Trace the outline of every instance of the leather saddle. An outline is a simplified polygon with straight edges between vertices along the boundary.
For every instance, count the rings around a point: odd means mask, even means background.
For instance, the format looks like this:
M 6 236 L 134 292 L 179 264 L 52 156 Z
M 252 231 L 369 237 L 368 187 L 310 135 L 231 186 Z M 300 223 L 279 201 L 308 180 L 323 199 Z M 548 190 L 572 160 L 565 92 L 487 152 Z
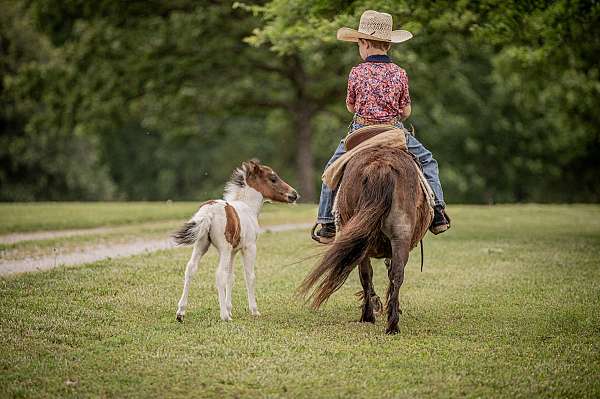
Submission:
M 397 127 L 392 125 L 384 124 L 379 124 L 377 125 L 372 125 L 366 126 L 356 130 L 347 136 L 345 140 L 345 148 L 347 152 L 351 150 L 363 142 L 382 133 L 386 132 L 393 129 L 401 130 Z

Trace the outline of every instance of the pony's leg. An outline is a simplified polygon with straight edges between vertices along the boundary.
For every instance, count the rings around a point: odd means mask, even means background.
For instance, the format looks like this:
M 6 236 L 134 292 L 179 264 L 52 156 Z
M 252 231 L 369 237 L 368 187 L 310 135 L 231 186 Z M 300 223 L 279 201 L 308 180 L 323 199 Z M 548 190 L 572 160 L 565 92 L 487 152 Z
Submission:
M 227 270 L 228 274 L 226 289 L 225 295 L 226 299 L 226 308 L 230 318 L 232 317 L 232 294 L 234 279 L 234 274 L 233 265 L 235 254 L 236 253 L 232 253 L 229 263 L 227 266 Z
M 374 315 L 377 316 L 381 314 L 383 310 L 383 305 L 380 298 L 377 294 L 373 284 L 373 279 L 371 278 L 370 286 L 371 298 L 370 298 L 373 309 Z M 371 267 L 371 276 L 372 274 L 372 265 Z
M 208 237 L 201 238 L 195 243 L 191 257 L 187 264 L 185 274 L 183 292 L 178 305 L 178 309 L 176 314 L 178 322 L 183 322 L 188 299 L 189 289 L 192 277 L 196 273 L 200 259 L 207 251 L 210 245 Z
M 243 260 L 248 300 L 248 304 L 250 312 L 253 316 L 260 316 L 257 306 L 255 294 L 255 275 L 254 268 L 256 257 L 256 246 L 253 244 L 245 247 L 243 251 Z
M 359 274 L 361 283 L 363 290 L 363 301 L 362 314 L 359 322 L 366 322 L 375 323 L 375 318 L 373 306 L 371 300 L 371 298 L 374 293 L 372 289 L 372 278 L 373 272 L 370 260 L 367 256 L 359 265 Z
M 388 322 L 386 330 L 386 334 L 395 334 L 399 332 L 398 324 L 399 322 L 399 291 L 404 279 L 404 270 L 408 260 L 409 250 L 409 240 L 404 238 L 391 239 L 392 249 L 392 255 L 390 268 L 388 270 L 389 283 L 387 303 Z
M 220 250 L 219 264 L 216 273 L 216 285 L 218 293 L 219 304 L 220 308 L 220 316 L 223 321 L 231 321 L 231 316 L 227 309 L 226 293 L 229 276 L 229 267 L 232 257 L 232 250 L 227 249 Z

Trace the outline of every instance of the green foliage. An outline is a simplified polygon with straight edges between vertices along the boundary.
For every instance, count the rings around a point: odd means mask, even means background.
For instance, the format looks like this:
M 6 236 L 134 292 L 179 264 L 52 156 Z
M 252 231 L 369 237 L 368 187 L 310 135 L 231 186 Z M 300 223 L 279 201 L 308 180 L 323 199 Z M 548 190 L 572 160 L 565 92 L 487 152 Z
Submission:
M 0 150 L 1 200 L 122 198 L 129 199 L 203 198 L 219 195 L 224 181 L 238 162 L 255 156 L 272 165 L 309 199 L 314 199 L 321 169 L 344 133 L 351 117 L 343 107 L 348 70 L 360 60 L 355 45 L 334 40 L 339 26 L 357 26 L 361 13 L 367 8 L 391 12 L 397 25 L 414 32 L 414 40 L 393 47 L 391 55 L 409 74 L 414 113 L 408 123 L 414 125 L 418 136 L 438 160 L 448 202 L 599 201 L 600 123 L 597 111 L 600 105 L 600 72 L 595 54 L 600 53 L 600 6 L 591 0 L 526 2 L 490 0 L 471 2 L 300 0 L 239 3 L 181 0 L 175 2 L 102 0 L 98 2 L 33 0 L 25 2 L 7 2 L 0 20 L 1 56 L 0 117 L 3 122 Z
M 255 45 L 270 43 L 271 50 L 280 54 L 309 52 L 314 60 L 326 52 L 339 26 L 357 26 L 360 14 L 367 8 L 390 12 L 398 23 L 415 34 L 414 40 L 392 48 L 393 58 L 407 70 L 411 80 L 413 115 L 409 123 L 416 125 L 419 137 L 433 152 L 440 162 L 442 180 L 450 201 L 486 202 L 525 201 L 595 201 L 599 199 L 597 166 L 600 152 L 597 114 L 598 102 L 598 68 L 593 54 L 598 53 L 598 5 L 591 2 L 538 2 L 533 5 L 520 2 L 376 2 L 296 2 L 272 1 L 263 6 L 247 7 L 261 17 L 264 24 L 246 41 Z M 347 69 L 354 61 L 346 57 L 339 60 Z M 356 52 L 349 44 L 340 44 L 348 48 L 347 53 Z M 327 76 L 327 66 L 321 72 Z
M 49 44 L 47 39 L 32 28 L 30 20 L 16 4 L 9 2 L 2 2 L 3 11 L 0 15 L 0 184 L 0 200 L 69 199 L 81 199 L 106 198 L 111 196 L 114 188 L 106 173 L 106 166 L 99 164 L 95 136 L 81 137 L 72 133 L 72 115 L 75 99 L 70 91 L 69 82 L 65 80 L 64 66 L 60 65 L 60 55 Z

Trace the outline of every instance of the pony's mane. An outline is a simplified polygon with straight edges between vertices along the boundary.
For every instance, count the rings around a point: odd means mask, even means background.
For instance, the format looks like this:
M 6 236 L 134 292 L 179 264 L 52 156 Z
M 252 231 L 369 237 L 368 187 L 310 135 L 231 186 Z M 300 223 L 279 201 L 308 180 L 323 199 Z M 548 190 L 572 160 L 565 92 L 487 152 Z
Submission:
M 227 201 L 232 201 L 237 199 L 237 196 L 240 190 L 246 187 L 246 171 L 244 166 L 235 169 L 232 174 L 230 179 L 225 185 L 223 198 Z

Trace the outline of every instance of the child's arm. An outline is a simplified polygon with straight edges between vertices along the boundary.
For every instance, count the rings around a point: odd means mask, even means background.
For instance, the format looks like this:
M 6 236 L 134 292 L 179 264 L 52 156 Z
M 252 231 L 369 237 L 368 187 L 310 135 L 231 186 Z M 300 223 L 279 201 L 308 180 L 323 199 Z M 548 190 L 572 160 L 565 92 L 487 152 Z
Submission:
M 401 120 L 404 121 L 410 116 L 411 112 L 411 101 L 409 92 L 408 81 L 408 77 L 405 71 L 401 69 L 401 78 L 404 82 L 403 87 L 404 90 L 400 98 L 399 106 L 401 110 Z
M 350 113 L 355 113 L 355 109 L 354 104 L 355 106 L 356 97 L 354 83 L 356 78 L 355 75 L 355 71 L 353 67 L 349 75 L 347 89 L 346 105 L 347 109 Z
M 410 116 L 411 112 L 411 107 L 410 103 L 403 108 L 402 107 L 401 114 L 401 120 L 403 121 L 405 120 Z
M 346 103 L 347 109 L 349 112 L 354 114 L 355 112 L 354 104 L 352 104 Z

